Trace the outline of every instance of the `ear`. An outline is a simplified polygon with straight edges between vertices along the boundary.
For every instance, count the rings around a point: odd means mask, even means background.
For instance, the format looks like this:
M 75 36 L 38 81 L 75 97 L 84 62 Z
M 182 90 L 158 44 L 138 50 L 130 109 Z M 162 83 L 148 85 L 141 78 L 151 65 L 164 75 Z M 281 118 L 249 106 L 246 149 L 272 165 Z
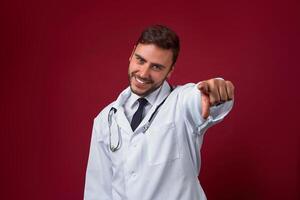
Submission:
M 171 68 L 169 72 L 168 71 L 167 79 L 169 79 L 170 78 L 172 73 L 173 73 L 175 67 L 175 63 Z
M 129 58 L 129 62 L 130 62 L 135 51 L 136 47 L 136 45 L 134 45 L 133 49 Z

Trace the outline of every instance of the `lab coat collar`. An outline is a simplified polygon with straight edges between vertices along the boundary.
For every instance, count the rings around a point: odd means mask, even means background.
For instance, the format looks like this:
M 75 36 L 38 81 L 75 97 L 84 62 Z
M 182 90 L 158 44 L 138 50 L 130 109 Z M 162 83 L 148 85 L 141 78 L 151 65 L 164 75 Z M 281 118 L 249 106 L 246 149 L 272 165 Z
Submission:
M 153 106 L 162 87 L 161 85 L 159 88 L 158 88 L 154 91 L 148 95 L 144 97 L 148 102 L 151 106 Z M 137 102 L 137 100 L 142 97 L 140 96 L 139 96 L 131 91 L 130 93 L 131 93 L 129 98 L 126 100 L 128 101 L 127 104 L 128 105 L 132 107 L 139 102 Z
M 161 88 L 157 97 L 153 106 L 155 107 L 159 105 L 170 93 L 171 92 L 171 88 L 168 82 L 166 81 L 165 80 Z
M 117 120 L 119 125 L 124 128 L 124 130 L 129 133 L 133 131 L 132 130 L 129 122 L 124 113 L 124 109 L 123 106 L 130 96 L 131 91 L 130 87 L 127 87 L 118 97 L 116 101 L 113 103 L 112 107 L 116 108 L 117 110 Z M 154 104 L 150 110 L 144 118 L 138 127 L 134 132 L 136 132 L 140 131 L 139 129 L 143 127 L 149 119 L 151 115 L 159 104 L 170 94 L 171 90 L 171 88 L 167 81 L 164 81 L 164 82 L 159 92 Z
M 134 132 L 135 133 L 137 133 L 141 131 L 145 126 L 149 120 L 152 114 L 153 114 L 157 107 L 159 105 L 163 102 L 165 98 L 167 98 L 171 91 L 171 87 L 170 86 L 167 82 L 168 81 L 164 81 L 164 82 L 159 92 L 155 102 L 154 104 L 148 112 L 147 114 L 139 125 Z
M 161 87 L 162 88 L 159 88 L 146 97 L 146 98 L 153 106 L 157 106 L 158 105 L 170 94 L 171 90 L 171 88 L 168 82 L 166 81 L 164 81 L 164 82 Z M 118 109 L 123 106 L 130 96 L 132 92 L 131 91 L 130 87 L 129 86 L 124 90 L 123 90 L 116 100 L 113 105 L 114 108 Z M 151 98 L 150 96 L 151 94 Z
M 112 107 L 116 109 L 117 110 L 116 115 L 116 121 L 119 126 L 128 134 L 132 133 L 132 130 L 129 122 L 128 121 L 127 117 L 125 115 L 123 106 L 125 102 L 126 102 L 130 95 L 130 87 L 127 87 L 126 89 L 122 91 L 118 97 L 115 102 L 112 103 Z
M 113 107 L 117 109 L 117 110 L 124 105 L 125 101 L 126 102 L 130 96 L 131 91 L 130 87 L 127 87 L 126 89 L 122 91 L 114 103 L 113 102 Z

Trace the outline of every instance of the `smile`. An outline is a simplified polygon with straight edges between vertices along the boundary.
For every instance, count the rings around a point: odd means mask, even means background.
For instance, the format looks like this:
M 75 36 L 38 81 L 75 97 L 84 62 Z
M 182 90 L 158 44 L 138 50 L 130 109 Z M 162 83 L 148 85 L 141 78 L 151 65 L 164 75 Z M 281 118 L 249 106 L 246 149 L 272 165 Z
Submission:
M 141 84 L 147 84 L 151 82 L 149 81 L 144 81 L 135 76 L 136 77 L 134 77 L 137 82 Z

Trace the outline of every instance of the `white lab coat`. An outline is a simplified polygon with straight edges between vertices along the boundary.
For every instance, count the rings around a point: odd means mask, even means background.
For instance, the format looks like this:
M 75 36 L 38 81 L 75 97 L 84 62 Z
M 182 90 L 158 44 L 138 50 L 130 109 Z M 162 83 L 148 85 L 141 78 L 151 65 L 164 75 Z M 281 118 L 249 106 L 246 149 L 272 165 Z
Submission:
M 200 150 L 202 145 L 204 132 L 211 126 L 222 120 L 231 110 L 233 104 L 232 100 L 216 107 L 211 107 L 211 113 L 208 119 L 204 120 L 201 115 L 201 96 L 196 84 L 187 84 L 183 86 L 178 86 L 170 94 L 170 87 L 165 81 L 155 103 L 145 117 L 137 129 L 133 132 L 125 115 L 123 106 L 130 93 L 130 88 L 125 89 L 119 96 L 117 100 L 109 105 L 101 111 L 94 121 L 88 164 L 86 174 L 86 181 L 84 195 L 85 200 L 173 200 L 207 200 L 198 179 L 201 163 Z M 110 151 L 109 142 L 108 113 L 112 106 L 118 110 L 114 116 L 115 121 L 112 125 L 112 138 L 113 142 L 117 141 L 117 131 L 119 126 L 121 138 L 121 148 L 115 152 Z M 143 127 L 149 119 L 155 108 L 168 96 L 164 103 L 160 108 L 151 125 L 146 133 L 142 133 Z

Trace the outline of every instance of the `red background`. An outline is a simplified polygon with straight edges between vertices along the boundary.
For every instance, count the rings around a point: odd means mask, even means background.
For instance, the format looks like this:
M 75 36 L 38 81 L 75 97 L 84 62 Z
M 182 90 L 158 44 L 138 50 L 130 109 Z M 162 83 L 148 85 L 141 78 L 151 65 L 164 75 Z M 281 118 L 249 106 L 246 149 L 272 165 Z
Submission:
M 299 190 L 299 132 L 298 123 L 299 93 L 297 89 L 299 73 L 299 40 L 298 23 L 299 3 L 290 1 L 179 1 L 84 1 L 50 0 L 44 1 L 32 0 L 22 1 L 13 0 L 0 3 L 1 37 L 1 69 L 0 73 L 1 105 L 1 199 L 38 199 L 49 200 L 82 199 L 83 195 L 84 181 L 93 119 L 102 108 L 116 98 L 119 92 L 127 86 L 127 75 L 128 59 L 134 43 L 142 29 L 151 24 L 159 23 L 168 25 L 178 33 L 181 39 L 182 50 L 171 81 L 174 85 L 198 81 L 214 77 L 222 77 L 232 81 L 236 88 L 236 99 L 234 108 L 229 116 L 220 124 L 210 129 L 207 133 L 202 151 L 203 163 L 200 178 L 209 200 L 266 200 L 282 199 L 293 200 L 300 199 Z

